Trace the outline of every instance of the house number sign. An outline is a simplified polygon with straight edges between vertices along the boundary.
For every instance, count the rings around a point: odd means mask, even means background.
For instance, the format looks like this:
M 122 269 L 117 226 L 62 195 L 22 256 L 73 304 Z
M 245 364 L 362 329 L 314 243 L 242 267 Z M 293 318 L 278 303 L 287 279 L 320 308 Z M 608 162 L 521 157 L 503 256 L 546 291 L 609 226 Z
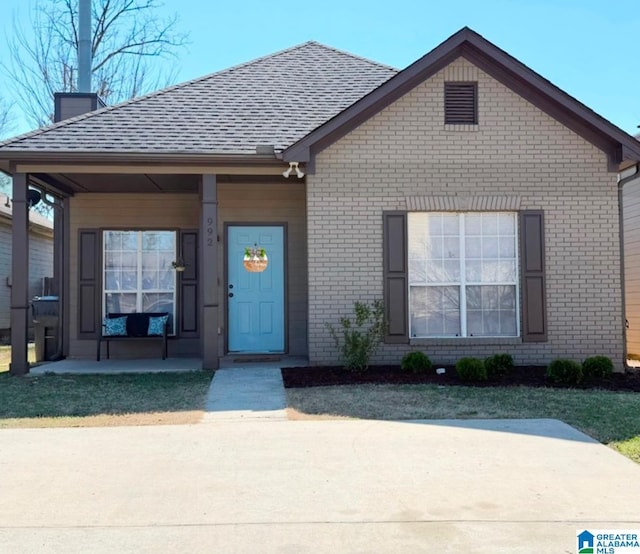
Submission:
M 213 225 L 215 220 L 211 217 L 206 218 L 206 243 L 207 247 L 213 247 L 214 245 L 215 238 Z

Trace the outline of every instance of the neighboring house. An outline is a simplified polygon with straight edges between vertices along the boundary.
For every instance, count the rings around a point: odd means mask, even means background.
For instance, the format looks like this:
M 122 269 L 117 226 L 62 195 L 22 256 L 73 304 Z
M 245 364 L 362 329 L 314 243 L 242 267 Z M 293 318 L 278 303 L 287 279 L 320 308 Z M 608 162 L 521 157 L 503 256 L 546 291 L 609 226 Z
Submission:
M 37 213 L 31 212 L 29 216 L 29 269 L 28 292 L 30 298 L 42 295 L 47 292 L 44 278 L 51 278 L 53 274 L 53 222 Z M 10 198 L 0 194 L 0 341 L 8 341 L 10 328 L 10 315 L 12 278 L 11 277 L 12 245 L 12 211 Z
M 627 346 L 628 356 L 640 361 L 640 172 L 637 165 L 627 169 L 620 174 L 622 186 L 622 197 L 624 232 L 624 249 L 625 271 L 624 275 L 625 291 L 625 303 L 627 330 Z M 640 134 L 635 138 L 640 141 Z
M 335 364 L 339 357 L 326 326 L 352 313 L 354 301 L 383 298 L 390 328 L 374 362 L 398 363 L 403 353 L 420 348 L 440 363 L 451 363 L 463 356 L 510 352 L 519 364 L 545 364 L 557 356 L 580 360 L 591 354 L 610 355 L 621 368 L 624 357 L 624 320 L 617 171 L 640 160 L 640 145 L 631 137 L 467 27 L 402 71 L 312 42 L 134 100 L 69 119 L 0 144 L 0 168 L 14 175 L 14 200 L 24 201 L 27 182 L 62 198 L 64 262 L 56 273 L 63 284 L 63 353 L 73 357 L 94 357 L 96 340 L 105 312 L 167 309 L 172 315 L 170 356 L 200 356 L 206 369 L 216 367 L 220 356 L 272 353 L 307 356 L 311 363 Z M 263 274 L 243 270 L 244 247 L 265 247 L 270 266 Z M 155 347 L 135 342 L 114 344 L 114 356 L 157 355 Z M 14 372 L 27 370 L 25 354 L 15 354 Z M 186 271 L 172 272 L 170 262 L 182 258 Z M 24 261 L 14 260 L 14 274 L 22 272 Z M 13 310 L 16 325 L 24 319 L 21 310 Z M 23 220 L 16 241 L 26 239 Z M 14 289 L 16 306 L 25 292 Z

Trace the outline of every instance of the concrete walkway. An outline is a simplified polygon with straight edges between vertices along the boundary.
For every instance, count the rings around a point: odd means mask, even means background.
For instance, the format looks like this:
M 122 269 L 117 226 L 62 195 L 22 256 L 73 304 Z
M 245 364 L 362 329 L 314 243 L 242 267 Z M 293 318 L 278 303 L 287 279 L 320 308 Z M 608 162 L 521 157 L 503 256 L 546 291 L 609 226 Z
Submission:
M 281 373 L 281 367 L 296 367 L 308 365 L 307 359 L 296 357 L 287 357 L 270 361 L 251 362 L 229 357 L 221 360 L 221 368 L 217 370 L 211 383 L 207 398 L 203 422 L 265 420 L 286 420 L 286 396 Z
M 286 398 L 280 368 L 276 367 L 244 367 L 242 368 L 229 368 L 217 370 L 211 383 L 206 404 L 203 422 L 212 422 L 224 420 L 277 419 L 286 420 Z

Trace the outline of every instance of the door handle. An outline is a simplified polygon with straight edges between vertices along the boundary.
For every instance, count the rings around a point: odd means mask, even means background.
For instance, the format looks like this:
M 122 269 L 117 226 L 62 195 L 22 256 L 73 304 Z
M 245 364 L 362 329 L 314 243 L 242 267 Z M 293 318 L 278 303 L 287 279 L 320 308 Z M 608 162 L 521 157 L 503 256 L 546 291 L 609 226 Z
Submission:
M 230 298 L 234 296 L 234 294 L 233 293 L 229 293 L 228 295 Z

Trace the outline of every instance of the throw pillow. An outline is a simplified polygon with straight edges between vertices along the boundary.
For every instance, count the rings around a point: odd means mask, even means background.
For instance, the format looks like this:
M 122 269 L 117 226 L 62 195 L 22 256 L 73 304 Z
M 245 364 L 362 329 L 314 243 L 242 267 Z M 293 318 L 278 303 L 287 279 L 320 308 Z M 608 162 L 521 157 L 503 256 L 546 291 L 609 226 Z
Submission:
M 149 319 L 148 335 L 163 335 L 165 325 L 168 319 L 168 315 L 161 316 L 155 317 L 151 316 Z
M 104 323 L 104 336 L 127 336 L 126 323 L 127 319 L 126 315 L 121 317 L 111 318 L 105 318 Z

